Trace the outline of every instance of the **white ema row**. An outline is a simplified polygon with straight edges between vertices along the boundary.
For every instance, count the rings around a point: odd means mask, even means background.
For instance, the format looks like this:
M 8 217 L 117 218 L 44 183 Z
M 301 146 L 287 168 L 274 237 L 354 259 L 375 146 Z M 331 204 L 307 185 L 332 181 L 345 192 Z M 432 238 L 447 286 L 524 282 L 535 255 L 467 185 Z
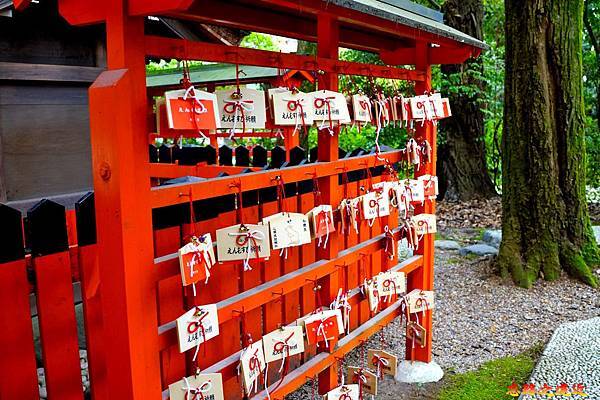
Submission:
M 321 129 L 329 129 L 333 135 L 333 126 L 344 124 L 375 124 L 379 129 L 393 122 L 398 121 L 407 125 L 415 122 L 423 124 L 427 121 L 437 121 L 451 116 L 449 101 L 438 93 L 411 97 L 395 96 L 387 97 L 379 93 L 374 99 L 362 94 L 357 94 L 347 97 L 339 92 L 324 90 L 306 93 L 286 88 L 274 88 L 264 91 L 246 88 L 237 88 L 222 90 L 213 93 L 202 91 L 190 86 L 190 88 L 165 92 L 164 98 L 159 98 L 156 103 L 157 129 L 159 134 L 162 127 L 179 130 L 209 130 L 224 129 L 229 131 L 233 137 L 236 131 L 244 132 L 248 129 L 265 129 L 268 113 L 276 126 L 294 126 L 293 134 L 305 126 L 316 124 Z M 270 106 L 267 110 L 267 97 Z
M 192 237 L 190 242 L 178 250 L 182 282 L 184 286 L 192 285 L 194 294 L 196 294 L 195 284 L 203 281 L 208 282 L 211 268 L 218 262 L 243 261 L 244 271 L 252 270 L 251 261 L 261 261 L 269 258 L 272 250 L 279 250 L 281 256 L 287 257 L 287 249 L 310 243 L 316 239 L 318 247 L 327 248 L 330 234 L 336 231 L 332 205 L 319 205 L 306 214 L 291 212 L 282 212 L 266 217 L 259 223 L 254 224 L 242 223 L 216 230 L 216 257 L 212 238 L 210 233 Z M 358 233 L 359 221 L 366 220 L 371 227 L 376 219 L 389 216 L 393 206 L 404 214 L 404 221 L 401 227 L 410 247 L 416 250 L 423 235 L 436 232 L 436 219 L 434 214 L 419 214 L 408 217 L 408 211 L 415 204 L 421 204 L 429 199 L 435 199 L 437 192 L 437 177 L 426 175 L 416 179 L 410 179 L 399 181 L 386 181 L 377 183 L 366 193 L 355 198 L 343 200 L 338 208 L 340 212 L 341 232 L 346 233 L 353 229 Z M 396 246 L 394 236 L 386 226 L 386 252 L 392 260 L 395 256 Z
M 280 379 L 275 388 L 279 387 L 289 369 L 289 357 L 304 353 L 306 345 L 314 345 L 331 350 L 331 344 L 341 336 L 350 332 L 350 307 L 347 294 L 340 289 L 336 298 L 329 307 L 320 307 L 313 312 L 299 319 L 292 325 L 284 326 L 264 336 L 258 341 L 249 340 L 248 346 L 240 352 L 239 373 L 242 378 L 242 389 L 247 396 L 258 391 L 261 378 L 264 389 L 268 391 L 269 385 L 267 381 L 269 363 L 280 361 L 278 372 Z M 434 308 L 434 292 L 416 289 L 406 294 L 406 278 L 403 272 L 386 271 L 379 274 L 363 284 L 372 311 L 376 313 L 378 306 L 372 307 L 373 301 L 391 303 L 394 298 L 402 300 L 402 310 L 407 315 L 416 314 L 416 322 L 407 317 L 407 338 L 413 342 L 413 349 L 416 345 L 425 346 L 426 331 L 419 323 L 418 315 Z M 217 305 L 196 306 L 177 319 L 176 322 L 180 353 L 195 349 L 193 360 L 197 358 L 202 344 L 206 347 L 206 342 L 220 334 Z M 384 374 L 395 375 L 396 371 L 397 357 L 382 350 L 369 350 L 367 365 L 373 372 L 365 368 L 352 369 L 351 382 L 356 382 L 357 388 L 373 395 L 377 395 L 377 380 L 383 378 Z M 170 400 L 181 400 L 197 398 L 193 396 L 201 394 L 206 398 L 223 399 L 222 375 L 213 373 L 205 374 L 199 372 L 193 376 L 187 377 L 169 386 Z M 332 400 L 347 399 L 359 399 L 357 391 L 354 397 L 353 385 L 346 385 L 342 382 L 341 386 L 328 393 L 326 398 Z M 345 392 L 351 387 L 350 397 L 339 397 Z M 361 378 L 356 370 L 363 372 L 366 376 Z

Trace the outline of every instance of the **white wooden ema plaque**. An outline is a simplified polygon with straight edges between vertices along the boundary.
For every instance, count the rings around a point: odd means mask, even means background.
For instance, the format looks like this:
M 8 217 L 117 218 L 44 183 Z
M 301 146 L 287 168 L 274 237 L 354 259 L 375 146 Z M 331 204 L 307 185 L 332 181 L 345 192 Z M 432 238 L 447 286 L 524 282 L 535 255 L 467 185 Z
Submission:
M 419 214 L 411 217 L 411 221 L 413 224 L 418 235 L 423 235 L 437 232 L 436 223 L 436 216 L 433 214 Z
M 356 122 L 372 122 L 372 105 L 370 100 L 367 96 L 359 94 L 354 94 L 352 97 L 352 104 L 354 120 Z
M 219 335 L 219 327 L 217 307 L 214 303 L 209 305 L 196 306 L 178 318 L 176 322 L 180 352 L 184 352 L 190 349 L 194 348 L 198 349 L 201 344 Z
M 264 347 L 265 361 L 269 363 L 274 361 L 281 360 L 294 355 L 301 354 L 304 352 L 304 347 L 303 326 L 290 326 L 288 327 L 283 327 L 264 336 L 262 340 Z
M 215 373 L 211 374 L 200 374 L 188 377 L 169 385 L 169 396 L 170 400 L 190 400 L 195 399 L 216 400 L 224 400 L 222 377 L 221 373 Z
M 274 250 L 281 249 L 303 245 L 311 242 L 311 235 L 308 217 L 304 214 L 283 212 L 263 219 L 263 223 L 268 223 L 270 232 L 272 247 Z
M 217 255 L 219 262 L 241 260 L 249 261 L 255 259 L 262 259 L 270 257 L 270 250 L 268 226 L 261 224 L 240 224 L 229 227 L 220 229 L 216 231 L 217 247 Z
M 311 93 L 314 109 L 314 121 L 322 121 L 324 126 L 326 126 L 328 121 L 350 122 L 350 117 L 347 103 L 345 98 L 342 93 L 326 90 L 320 90 Z
M 277 92 L 273 93 L 273 103 L 274 121 L 276 125 L 285 126 L 295 126 L 297 131 L 300 126 L 312 125 L 314 118 L 314 107 L 311 94 L 300 92 L 287 91 L 285 92 Z
M 240 366 L 243 379 L 243 386 L 247 394 L 249 394 L 258 389 L 258 383 L 261 375 L 266 367 L 262 340 L 260 340 L 250 344 L 247 348 L 243 349 L 240 358 Z
M 332 390 L 325 395 L 325 400 L 359 400 L 360 398 L 359 385 L 355 384 L 346 385 L 340 386 Z
M 244 128 L 251 129 L 264 129 L 266 121 L 266 114 L 265 95 L 263 91 L 245 88 L 240 88 L 239 97 L 237 94 L 237 89 L 232 89 L 216 91 L 218 105 L 221 117 L 220 121 L 222 129 L 241 130 Z
M 406 303 L 408 307 L 410 313 L 424 312 L 425 311 L 434 309 L 434 291 L 425 291 L 418 289 L 414 289 L 405 296 Z

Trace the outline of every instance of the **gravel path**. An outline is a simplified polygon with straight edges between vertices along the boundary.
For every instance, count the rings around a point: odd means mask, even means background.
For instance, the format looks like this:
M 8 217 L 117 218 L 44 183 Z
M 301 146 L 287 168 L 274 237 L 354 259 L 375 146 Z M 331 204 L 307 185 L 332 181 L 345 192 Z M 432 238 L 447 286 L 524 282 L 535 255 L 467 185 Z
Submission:
M 555 282 L 538 281 L 533 288 L 527 290 L 516 287 L 510 282 L 505 282 L 496 275 L 489 258 L 484 257 L 474 260 L 459 256 L 457 251 L 436 250 L 435 287 L 436 293 L 434 318 L 433 349 L 434 358 L 446 372 L 462 372 L 475 369 L 486 361 L 505 356 L 516 355 L 538 343 L 547 341 L 557 326 L 561 323 L 586 319 L 600 315 L 600 291 L 565 277 Z M 397 383 L 390 378 L 381 383 L 379 399 L 435 399 L 440 383 L 421 385 L 409 385 Z M 404 325 L 397 320 L 384 329 L 388 349 L 400 358 L 404 357 Z M 310 399 L 310 391 L 301 391 L 287 397 L 291 399 Z M 359 352 L 355 351 L 347 356 L 346 364 L 357 365 Z M 378 335 L 365 346 L 381 347 Z
M 556 329 L 533 372 L 530 382 L 534 384 L 537 389 L 546 384 L 555 388 L 559 385 L 566 383 L 571 391 L 576 384 L 583 384 L 589 399 L 600 399 L 600 317 L 587 320 L 563 324 Z M 547 399 L 546 395 L 525 395 L 522 399 Z

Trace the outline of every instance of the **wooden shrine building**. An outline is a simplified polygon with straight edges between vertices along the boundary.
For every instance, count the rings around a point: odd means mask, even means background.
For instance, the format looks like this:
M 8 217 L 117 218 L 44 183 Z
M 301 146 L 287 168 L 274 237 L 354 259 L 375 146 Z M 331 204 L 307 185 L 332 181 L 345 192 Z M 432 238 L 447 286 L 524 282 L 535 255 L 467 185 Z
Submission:
M 32 135 L 30 150 L 51 135 L 37 136 L 40 118 L 69 120 L 68 109 L 51 108 L 57 98 L 42 91 L 77 92 L 77 106 L 86 106 L 83 89 L 93 77 L 67 82 L 83 67 L 103 70 L 89 87 L 89 124 L 93 193 L 80 200 L 67 232 L 64 207 L 46 200 L 28 210 L 28 231 L 23 235 L 21 213 L 0 203 L 5 245 L 0 251 L 0 320 L 12 322 L 0 331 L 0 399 L 39 398 L 29 299 L 33 294 L 38 309 L 43 364 L 48 400 L 84 400 L 74 308 L 72 282 L 80 281 L 89 367 L 91 399 L 145 400 L 199 398 L 213 386 L 223 390 L 224 399 L 281 399 L 310 381 L 321 396 L 339 388 L 343 357 L 399 317 L 407 327 L 405 359 L 432 362 L 435 213 L 435 193 L 425 194 L 425 183 L 435 180 L 437 120 L 432 82 L 432 64 L 458 64 L 481 53 L 484 43 L 442 24 L 440 14 L 404 0 L 57 0 L 58 12 L 70 26 L 90 28 L 91 39 L 64 51 L 74 57 L 52 61 L 62 66 L 15 68 L 14 63 L 43 64 L 30 49 L 31 59 L 19 59 L 18 45 L 12 52 L 13 59 L 0 61 L 0 133 L 9 145 L 1 165 L 12 174 L 21 141 L 18 134 Z M 149 139 L 153 133 L 154 105 L 147 86 L 146 64 L 149 59 L 190 60 L 306 72 L 317 77 L 318 90 L 310 98 L 329 109 L 329 124 L 317 124 L 318 142 L 314 158 L 297 146 L 275 164 L 262 149 L 260 158 L 249 158 L 250 149 L 242 149 L 244 165 L 217 165 L 212 147 L 210 163 L 157 162 L 148 155 Z M 338 86 L 340 74 L 411 82 L 411 114 L 423 109 L 422 119 L 410 117 L 414 127 L 405 148 L 341 152 L 338 145 L 341 126 L 359 119 L 331 120 L 331 99 L 341 99 L 342 109 L 348 105 Z M 188 28 L 196 25 L 266 33 L 317 43 L 316 55 L 287 54 L 241 47 L 189 34 Z M 259 350 L 264 336 L 298 326 L 304 351 L 276 362 L 267 370 Z M 339 60 L 340 47 L 377 53 L 383 63 L 369 64 Z M 197 116 L 209 110 L 195 94 L 185 117 L 197 124 L 188 133 L 198 134 Z M 35 12 L 45 1 L 14 0 L 16 18 Z M 202 257 L 204 279 L 190 286 L 186 280 L 194 271 L 194 256 Z M 405 238 L 415 251 L 409 256 L 397 254 L 396 242 Z M 98 34 L 105 35 L 105 62 L 94 49 Z M 180 261 L 183 247 L 190 245 L 196 249 L 189 264 Z M 379 280 L 392 293 L 384 299 L 373 287 Z M 38 35 L 35 27 L 22 27 L 22 39 Z M 148 28 L 148 21 L 169 21 L 157 31 Z M 234 111 L 241 107 L 239 86 L 232 99 Z M 316 226 L 326 230 L 326 239 L 317 241 Z M 331 305 L 337 326 L 324 315 Z M 65 31 L 55 39 L 55 46 L 66 43 Z M 219 263 L 206 257 L 215 247 Z M 367 362 L 386 366 L 378 356 Z M 196 379 L 210 379 L 191 390 Z M 213 124 L 206 134 L 219 136 Z M 87 167 L 83 159 L 70 168 Z M 436 115 L 426 113 L 430 101 Z M 427 222 L 416 228 L 413 218 Z M 231 242 L 233 253 L 222 246 Z M 383 213 L 379 204 L 389 200 Z M 306 318 L 314 318 L 311 331 Z M 84 117 L 77 122 L 83 131 Z M 23 237 L 30 247 L 25 253 Z M 197 114 L 196 101 L 203 106 Z

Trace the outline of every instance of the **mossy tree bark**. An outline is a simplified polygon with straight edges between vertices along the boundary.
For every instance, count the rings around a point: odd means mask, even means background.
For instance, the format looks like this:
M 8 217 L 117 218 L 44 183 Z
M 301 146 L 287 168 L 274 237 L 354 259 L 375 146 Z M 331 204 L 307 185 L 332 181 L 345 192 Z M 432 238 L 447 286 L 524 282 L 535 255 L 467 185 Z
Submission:
M 510 274 L 517 285 L 528 288 L 539 277 L 549 280 L 558 279 L 562 270 L 590 285 L 597 286 L 591 267 L 599 263 L 599 253 L 591 228 L 585 197 L 585 164 L 584 113 L 582 93 L 582 50 L 583 0 L 506 0 L 506 64 L 504 130 L 502 147 L 503 163 L 503 238 L 498 259 L 502 274 L 506 276 Z
M 480 57 L 459 65 L 444 65 L 441 69 L 444 76 L 444 80 L 459 88 L 458 93 L 447 91 L 453 110 L 453 118 L 442 121 L 441 128 L 446 140 L 439 146 L 438 163 L 440 174 L 440 188 L 444 198 L 450 200 L 470 200 L 476 198 L 487 198 L 498 196 L 487 169 L 484 136 L 484 119 L 478 94 L 484 90 L 483 73 L 483 62 Z M 482 39 L 483 7 L 483 0 L 446 0 L 442 7 L 446 24 L 478 39 Z

